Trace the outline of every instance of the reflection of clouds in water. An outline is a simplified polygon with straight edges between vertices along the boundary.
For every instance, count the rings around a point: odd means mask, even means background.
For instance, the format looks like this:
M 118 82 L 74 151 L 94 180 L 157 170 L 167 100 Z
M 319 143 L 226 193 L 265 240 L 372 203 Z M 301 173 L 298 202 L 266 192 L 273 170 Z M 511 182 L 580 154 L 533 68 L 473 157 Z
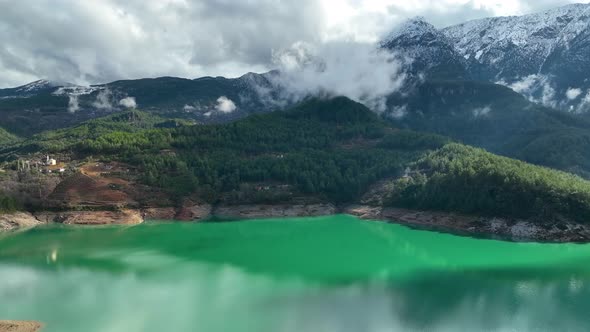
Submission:
M 373 331 L 434 331 L 526 331 L 587 330 L 585 309 L 590 305 L 590 293 L 581 278 L 565 278 L 561 281 L 515 280 L 497 280 L 489 276 L 425 273 L 425 279 L 391 284 L 381 281 L 340 286 L 312 283 L 303 279 L 276 279 L 247 273 L 230 266 L 213 266 L 180 261 L 175 258 L 154 254 L 153 260 L 163 263 L 160 273 L 144 275 L 140 272 L 115 274 L 79 269 L 40 270 L 0 265 L 0 299 L 11 306 L 0 306 L 0 317 L 40 320 L 48 325 L 44 332 L 113 331 L 140 332 L 163 331 L 224 331 L 267 332 L 334 331 L 342 332 Z M 151 256 L 148 251 L 125 259 L 128 264 L 143 266 Z M 572 310 L 572 304 L 580 310 Z
M 57 262 L 58 258 L 58 249 L 56 248 L 52 249 L 51 250 L 47 255 L 47 259 L 46 257 L 47 264 L 54 264 Z
M 586 263 L 590 248 L 583 246 L 520 244 L 471 239 L 411 230 L 383 223 L 348 222 L 340 219 L 328 223 L 315 220 L 309 223 L 283 223 L 275 229 L 276 222 L 261 223 L 145 225 L 127 228 L 81 229 L 72 232 L 46 233 L 3 243 L 0 249 L 0 262 L 15 262 L 12 266 L 0 264 L 0 317 L 38 320 L 49 324 L 44 332 L 177 331 L 302 332 L 413 331 L 527 331 L 537 328 L 541 331 L 590 330 L 587 311 L 590 307 L 589 270 Z M 23 268 L 23 263 L 38 268 Z

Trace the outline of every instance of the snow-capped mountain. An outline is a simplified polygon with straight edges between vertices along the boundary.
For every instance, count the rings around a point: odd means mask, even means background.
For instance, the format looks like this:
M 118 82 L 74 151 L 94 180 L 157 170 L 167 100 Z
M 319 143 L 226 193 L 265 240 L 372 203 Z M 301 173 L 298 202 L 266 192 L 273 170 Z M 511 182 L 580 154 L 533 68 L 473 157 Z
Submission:
M 207 77 L 192 79 L 169 77 L 117 81 L 105 84 L 88 86 L 79 86 L 71 84 L 60 84 L 44 80 L 37 81 L 16 88 L 0 89 L 0 110 L 3 114 L 0 118 L 0 126 L 13 128 L 14 132 L 22 136 L 73 125 L 82 121 L 135 107 L 166 117 L 184 118 L 205 123 L 230 121 L 255 113 L 271 111 L 289 106 L 280 95 L 281 90 L 272 82 L 278 74 L 273 71 L 265 74 L 249 73 L 237 78 Z
M 426 69 L 438 66 L 442 63 L 451 63 L 455 68 L 459 63 L 471 79 L 501 83 L 510 87 L 531 99 L 549 106 L 572 110 L 579 110 L 583 107 L 590 107 L 590 4 L 575 4 L 543 12 L 524 16 L 499 17 L 476 20 L 438 30 L 425 22 L 417 24 L 420 20 L 411 20 L 386 39 L 384 43 L 389 48 L 407 55 L 420 63 L 427 63 Z M 431 42 L 434 35 L 436 43 Z
M 397 52 L 402 52 L 402 55 L 408 59 L 406 60 L 409 71 L 413 73 L 420 73 L 427 70 L 430 73 L 447 74 L 450 72 L 454 77 L 458 76 L 462 76 L 466 74 L 466 65 L 464 60 L 459 54 L 455 48 L 452 41 L 444 34 L 429 23 L 423 17 L 418 17 L 407 21 L 400 26 L 386 37 L 381 43 L 381 47 Z
M 25 85 L 14 88 L 0 89 L 0 98 L 21 98 L 33 96 L 42 93 L 55 91 L 58 87 L 63 86 L 69 86 L 69 84 L 59 83 L 47 80 L 39 80 Z
M 525 74 L 535 74 L 547 71 L 547 61 L 553 53 L 568 47 L 570 43 L 580 35 L 587 31 L 590 26 L 590 5 L 575 4 L 536 14 L 527 15 L 519 17 L 501 17 L 481 19 L 450 27 L 441 30 L 454 44 L 456 49 L 468 62 L 471 67 L 481 65 L 487 68 L 487 72 L 478 72 L 474 70 L 470 70 L 480 78 L 488 80 L 511 79 L 516 79 Z

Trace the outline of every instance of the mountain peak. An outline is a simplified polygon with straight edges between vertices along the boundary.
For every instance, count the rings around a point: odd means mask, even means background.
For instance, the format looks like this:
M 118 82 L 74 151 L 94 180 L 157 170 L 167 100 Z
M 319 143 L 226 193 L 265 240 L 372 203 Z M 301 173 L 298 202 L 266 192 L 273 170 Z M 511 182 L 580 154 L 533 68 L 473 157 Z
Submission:
M 411 63 L 408 64 L 408 71 L 418 76 L 425 74 L 429 77 L 443 79 L 461 77 L 467 77 L 463 61 L 464 60 L 456 51 L 450 39 L 422 17 L 415 17 L 404 22 L 393 31 L 381 43 L 381 47 L 402 54 L 406 59 L 411 59 Z
M 36 81 L 20 86 L 16 88 L 18 91 L 25 92 L 33 92 L 42 89 L 44 89 L 57 86 L 59 85 L 48 80 L 42 79 Z
M 438 30 L 423 17 L 419 16 L 407 20 L 398 26 L 386 36 L 383 40 L 381 44 L 384 45 L 390 44 L 394 42 L 399 38 L 413 39 L 418 40 L 424 35 L 429 34 L 434 36 L 441 35 Z

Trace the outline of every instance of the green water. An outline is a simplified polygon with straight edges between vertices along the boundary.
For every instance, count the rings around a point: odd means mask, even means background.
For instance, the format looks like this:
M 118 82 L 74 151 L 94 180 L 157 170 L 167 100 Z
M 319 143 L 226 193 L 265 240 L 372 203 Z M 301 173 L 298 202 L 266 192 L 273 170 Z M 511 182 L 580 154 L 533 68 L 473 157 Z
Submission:
M 88 228 L 58 227 L 39 228 L 0 236 L 0 319 L 40 320 L 46 324 L 45 332 L 184 332 L 245 332 L 486 331 L 590 331 L 590 245 L 517 243 L 475 239 L 409 229 L 391 224 L 361 221 L 349 216 L 201 224 L 158 223 L 127 227 Z

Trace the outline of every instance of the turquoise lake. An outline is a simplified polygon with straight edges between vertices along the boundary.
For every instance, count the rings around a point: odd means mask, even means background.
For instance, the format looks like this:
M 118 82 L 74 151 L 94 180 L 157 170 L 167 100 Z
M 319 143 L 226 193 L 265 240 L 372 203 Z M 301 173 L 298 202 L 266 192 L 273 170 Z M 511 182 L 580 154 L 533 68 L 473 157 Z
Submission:
M 219 223 L 148 223 L 136 226 L 119 226 L 94 228 L 54 226 L 0 234 L 0 319 L 37 320 L 45 324 L 44 332 L 196 332 L 262 332 L 510 331 L 590 331 L 590 245 L 518 243 L 473 238 L 416 230 L 393 224 L 362 221 L 348 215 L 315 218 L 277 219 Z

